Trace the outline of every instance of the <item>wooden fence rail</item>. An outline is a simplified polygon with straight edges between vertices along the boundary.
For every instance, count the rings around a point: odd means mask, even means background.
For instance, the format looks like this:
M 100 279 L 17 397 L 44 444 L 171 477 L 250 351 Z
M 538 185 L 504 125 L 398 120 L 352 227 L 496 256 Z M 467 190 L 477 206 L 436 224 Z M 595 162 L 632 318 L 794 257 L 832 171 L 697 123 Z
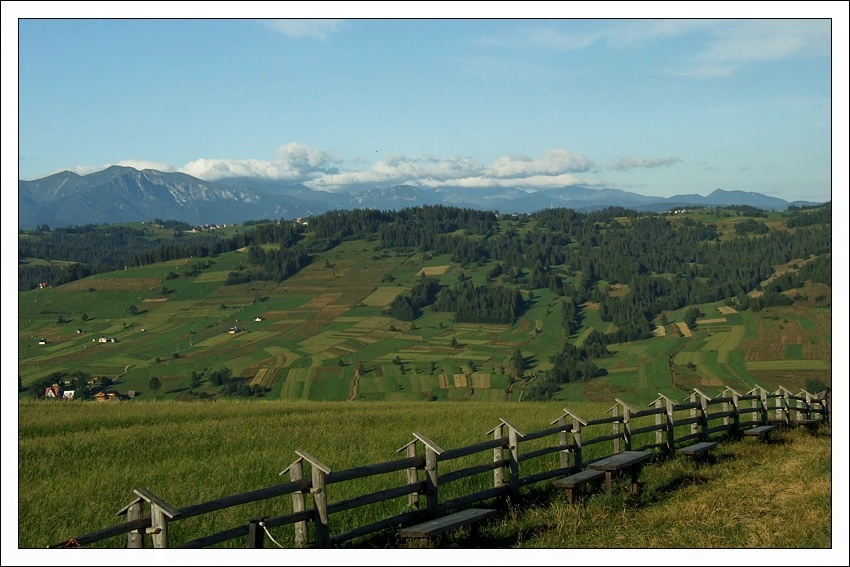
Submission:
M 522 487 L 580 472 L 587 466 L 624 451 L 658 451 L 658 457 L 674 455 L 678 446 L 695 440 L 705 442 L 716 434 L 735 438 L 748 429 L 764 424 L 784 425 L 820 423 L 829 424 L 830 411 L 829 389 L 815 395 L 804 390 L 796 395 L 781 387 L 773 393 L 759 386 L 742 395 L 729 387 L 714 398 L 696 389 L 680 403 L 661 395 L 645 409 L 637 409 L 617 398 L 609 416 L 586 421 L 568 409 L 546 429 L 526 434 L 504 418 L 485 435 L 492 439 L 446 450 L 420 432 L 413 432 L 413 439 L 395 452 L 405 456 L 391 461 L 334 471 L 304 450 L 295 451 L 297 459 L 279 474 L 289 476 L 289 482 L 181 508 L 174 507 L 143 487 L 134 490 L 136 498 L 116 514 L 127 518 L 127 522 L 86 534 L 47 547 L 54 548 L 76 547 L 127 534 L 127 548 L 142 548 L 148 535 L 154 548 L 169 548 L 169 523 L 237 506 L 290 496 L 292 512 L 281 516 L 248 519 L 244 524 L 182 543 L 181 548 L 202 548 L 245 537 L 249 547 L 261 547 L 268 529 L 292 524 L 294 547 L 328 547 L 391 528 L 409 526 L 420 521 L 434 519 L 448 511 L 487 501 L 518 502 Z M 408 509 L 338 533 L 331 532 L 332 515 L 404 498 Z M 329 503 L 328 486 L 391 473 L 403 473 L 403 483 L 387 482 L 388 487 Z M 490 488 L 479 488 L 447 499 L 447 485 L 482 475 L 493 475 Z M 519 452 L 522 445 L 536 441 L 546 445 Z M 454 462 L 461 463 L 449 471 Z

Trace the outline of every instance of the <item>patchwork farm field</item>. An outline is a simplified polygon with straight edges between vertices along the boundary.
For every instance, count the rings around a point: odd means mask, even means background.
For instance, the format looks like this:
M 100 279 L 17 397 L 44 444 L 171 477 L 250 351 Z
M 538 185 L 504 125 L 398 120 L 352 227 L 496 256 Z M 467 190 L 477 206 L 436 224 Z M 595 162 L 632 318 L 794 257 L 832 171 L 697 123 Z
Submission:
M 135 399 L 188 400 L 221 394 L 206 378 L 193 385 L 192 376 L 225 367 L 249 385 L 265 389 L 264 398 L 374 401 L 471 400 L 516 401 L 548 370 L 563 341 L 560 297 L 546 289 L 537 289 L 513 325 L 456 323 L 453 314 L 426 309 L 412 322 L 393 319 L 384 310 L 399 295 L 408 291 L 422 274 L 438 277 L 444 286 L 456 282 L 461 270 L 468 279 L 483 281 L 490 264 L 457 266 L 448 257 L 378 250 L 376 242 L 352 239 L 328 251 L 292 277 L 280 283 L 262 281 L 224 286 L 228 274 L 245 256 L 239 251 L 220 255 L 196 275 L 173 277 L 187 268 L 185 259 L 100 274 L 64 285 L 19 293 L 18 367 L 23 388 L 56 372 L 81 372 L 108 377 L 119 394 L 134 393 Z M 831 385 L 831 308 L 798 301 L 790 306 L 740 312 L 721 303 L 697 306 L 704 315 L 691 330 L 684 324 L 685 310 L 669 312 L 653 338 L 609 346 L 613 356 L 594 361 L 606 374 L 590 381 L 569 384 L 556 396 L 563 400 L 603 400 L 619 394 L 650 402 L 660 392 L 675 399 L 693 387 L 750 390 L 753 386 L 803 388 L 810 379 Z M 617 329 L 601 319 L 596 303 L 582 305 L 582 326 L 570 339 L 581 346 L 593 329 L 604 334 Z M 524 357 L 522 375 L 511 376 L 511 360 L 517 350 Z M 162 386 L 154 392 L 149 386 L 155 376 Z

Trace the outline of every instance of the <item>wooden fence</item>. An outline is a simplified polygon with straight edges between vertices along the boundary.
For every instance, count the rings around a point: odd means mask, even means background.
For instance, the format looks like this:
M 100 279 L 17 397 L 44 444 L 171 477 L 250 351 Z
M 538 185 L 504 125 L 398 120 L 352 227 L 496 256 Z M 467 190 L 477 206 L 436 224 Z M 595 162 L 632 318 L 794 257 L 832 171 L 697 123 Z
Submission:
M 804 390 L 795 394 L 782 387 L 772 393 L 758 386 L 742 395 L 729 387 L 713 398 L 696 389 L 680 403 L 661 395 L 645 409 L 636 409 L 618 398 L 604 417 L 586 421 L 568 409 L 545 430 L 525 433 L 504 418 L 486 434 L 493 439 L 447 451 L 421 433 L 414 432 L 411 441 L 396 451 L 404 456 L 392 461 L 334 471 L 306 451 L 296 450 L 297 459 L 279 474 L 289 476 L 289 482 L 177 509 L 145 488 L 134 489 L 135 499 L 116 514 L 127 517 L 124 523 L 73 538 L 48 548 L 78 547 L 125 534 L 127 548 L 143 548 L 146 536 L 150 536 L 153 548 L 201 548 L 244 537 L 247 547 L 262 547 L 265 535 L 271 538 L 270 528 L 292 525 L 294 547 L 329 547 L 384 530 L 407 526 L 483 501 L 517 502 L 523 486 L 575 474 L 594 462 L 623 451 L 656 450 L 659 457 L 674 455 L 677 446 L 695 441 L 707 441 L 714 435 L 735 437 L 752 427 L 769 424 L 783 426 L 816 423 L 830 424 L 830 390 L 814 395 Z M 281 516 L 246 519 L 245 524 L 175 545 L 169 539 L 169 526 L 175 522 L 237 506 L 289 496 L 292 512 Z M 333 515 L 406 496 L 406 510 L 335 534 L 331 527 Z M 389 488 L 330 503 L 327 486 L 400 471 L 402 482 L 386 481 Z M 445 499 L 446 487 L 459 480 L 491 473 L 493 486 Z M 448 462 L 474 456 L 474 464 L 445 470 Z M 555 466 L 540 465 L 541 456 L 557 454 Z M 522 445 L 537 440 L 536 449 L 521 451 Z M 528 467 L 530 461 L 538 461 L 537 467 Z M 538 472 L 522 474 L 532 468 Z

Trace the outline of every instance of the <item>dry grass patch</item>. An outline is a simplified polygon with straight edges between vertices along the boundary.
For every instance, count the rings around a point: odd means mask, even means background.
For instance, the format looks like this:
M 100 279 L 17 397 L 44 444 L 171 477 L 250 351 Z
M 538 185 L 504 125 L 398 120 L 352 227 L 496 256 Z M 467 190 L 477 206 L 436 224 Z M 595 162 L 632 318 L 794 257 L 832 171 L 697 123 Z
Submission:
M 425 267 L 420 270 L 416 275 L 417 276 L 425 275 L 426 276 L 442 276 L 447 272 L 451 265 L 445 265 L 443 266 L 437 266 Z
M 466 374 L 454 373 L 453 376 L 454 386 L 457 388 L 464 388 L 468 387 L 468 380 Z
M 325 294 L 320 294 L 312 298 L 302 306 L 306 308 L 325 307 L 331 304 L 342 295 L 339 293 L 323 293 Z
M 93 279 L 85 279 L 79 280 L 65 284 L 54 289 L 61 291 L 87 291 L 90 286 L 100 291 L 149 291 L 162 286 L 162 278 L 102 278 L 96 277 Z
M 491 375 L 488 373 L 479 373 L 477 372 L 472 374 L 472 387 L 479 389 L 489 389 L 491 386 Z
M 627 294 L 628 296 L 629 288 L 627 284 L 614 284 L 607 286 L 609 287 L 608 296 L 611 297 L 625 297 Z

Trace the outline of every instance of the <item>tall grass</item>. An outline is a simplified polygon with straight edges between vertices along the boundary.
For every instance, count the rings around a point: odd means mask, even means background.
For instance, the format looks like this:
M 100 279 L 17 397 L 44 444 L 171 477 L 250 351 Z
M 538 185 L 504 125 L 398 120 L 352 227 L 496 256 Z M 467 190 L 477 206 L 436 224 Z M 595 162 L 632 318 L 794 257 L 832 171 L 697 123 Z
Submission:
M 133 488 L 145 487 L 177 508 L 288 481 L 277 474 L 296 459 L 295 449 L 305 450 L 334 471 L 401 458 L 395 451 L 407 443 L 417 430 L 448 450 L 486 440 L 485 434 L 505 418 L 525 432 L 540 431 L 561 415 L 562 403 L 377 403 L 311 402 L 121 403 L 23 401 L 19 403 L 19 548 L 39 548 L 121 522 L 114 514 L 134 498 Z M 825 549 L 832 548 L 831 431 L 823 428 L 816 437 L 797 430 L 781 431 L 769 445 L 752 440 L 722 441 L 709 464 L 697 464 L 682 458 L 653 461 L 644 468 L 642 494 L 630 496 L 628 482 L 617 483 L 612 494 L 597 493 L 572 506 L 545 482 L 523 488 L 521 502 L 482 527 L 480 539 L 470 540 L 464 530 L 442 537 L 436 545 L 447 548 L 606 549 L 611 548 L 800 548 Z M 288 514 L 292 506 L 286 496 L 173 523 L 169 533 L 173 545 L 246 523 L 251 518 Z M 328 486 L 328 498 L 332 502 L 404 483 L 403 472 Z M 388 516 L 388 508 L 377 507 L 331 516 L 332 534 Z M 448 485 L 442 499 L 492 486 L 492 474 Z M 557 455 L 551 455 L 523 463 L 522 476 L 556 466 Z M 603 416 L 607 404 L 570 404 L 570 409 L 589 419 Z M 357 549 L 404 545 L 388 536 L 350 542 Z M 273 537 L 291 546 L 291 528 L 277 528 Z M 126 540 L 123 536 L 99 543 L 95 547 L 123 547 Z M 406 510 L 406 498 L 387 504 L 394 514 Z M 470 464 L 472 456 L 460 463 L 446 462 L 445 471 Z M 535 441 L 521 448 L 527 452 L 541 446 Z M 244 547 L 244 541 L 237 540 L 221 547 Z

